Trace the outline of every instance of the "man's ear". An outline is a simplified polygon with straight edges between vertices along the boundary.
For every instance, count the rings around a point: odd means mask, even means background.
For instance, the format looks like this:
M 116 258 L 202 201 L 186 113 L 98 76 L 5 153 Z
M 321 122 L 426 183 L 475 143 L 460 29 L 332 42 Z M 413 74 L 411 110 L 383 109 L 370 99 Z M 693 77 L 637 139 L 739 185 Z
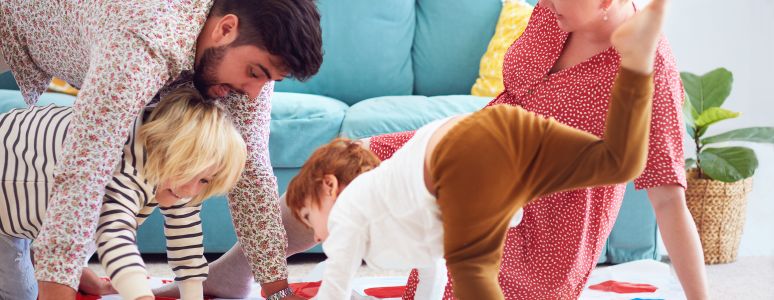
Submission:
M 211 36 L 212 40 L 215 44 L 215 46 L 224 46 L 230 44 L 237 38 L 238 34 L 239 20 L 237 16 L 233 14 L 227 14 L 220 18 L 217 22 Z
M 326 174 L 323 178 L 323 188 L 322 186 L 323 195 L 336 197 L 338 193 L 339 182 L 335 175 L 330 174 Z

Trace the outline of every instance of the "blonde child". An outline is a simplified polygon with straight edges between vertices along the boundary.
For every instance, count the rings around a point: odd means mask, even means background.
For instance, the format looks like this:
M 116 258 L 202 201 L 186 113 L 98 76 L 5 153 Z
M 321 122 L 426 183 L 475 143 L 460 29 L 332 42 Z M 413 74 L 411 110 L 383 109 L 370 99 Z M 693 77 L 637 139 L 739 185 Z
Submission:
M 183 299 L 202 299 L 202 282 L 208 274 L 207 261 L 203 255 L 201 222 L 199 216 L 202 201 L 212 195 L 224 193 L 236 184 L 246 161 L 246 145 L 224 109 L 216 103 L 205 101 L 194 89 L 180 89 L 164 97 L 156 107 L 148 109 L 135 123 L 123 150 L 122 159 L 113 171 L 114 177 L 107 184 L 96 234 L 96 250 L 114 288 L 125 299 L 153 299 L 146 271 L 136 245 L 136 229 L 158 205 L 164 218 L 168 260 L 176 276 Z M 33 270 L 29 257 L 29 244 L 37 235 L 44 220 L 49 190 L 53 183 L 53 170 L 70 121 L 71 107 L 50 106 L 10 111 L 0 116 L 0 130 L 3 134 L 0 157 L 4 162 L 1 175 L 3 181 L 0 196 L 0 238 L 3 249 L 0 258 L 4 266 L 0 278 L 0 299 L 34 299 L 37 295 Z M 109 292 L 112 287 L 99 283 L 93 272 L 86 271 L 81 286 L 104 293 Z M 21 258 L 15 260 L 8 252 L 18 253 Z M 95 128 L 94 130 L 114 130 L 110 128 Z
M 645 166 L 653 85 L 652 67 L 667 0 L 656 0 L 619 27 L 613 35 L 612 43 L 622 55 L 621 68 L 613 88 L 604 139 L 511 106 L 495 106 L 467 116 L 449 118 L 431 123 L 418 130 L 412 139 L 381 165 L 375 155 L 354 142 L 344 139 L 336 140 L 316 151 L 288 186 L 287 201 L 295 216 L 313 229 L 317 240 L 322 242 L 328 261 L 318 299 L 349 299 L 351 291 L 350 282 L 363 258 L 371 266 L 395 268 L 426 267 L 443 256 L 454 283 L 454 295 L 460 299 L 504 299 L 497 278 L 505 234 L 512 216 L 526 203 L 543 195 L 574 188 L 624 182 L 637 176 Z

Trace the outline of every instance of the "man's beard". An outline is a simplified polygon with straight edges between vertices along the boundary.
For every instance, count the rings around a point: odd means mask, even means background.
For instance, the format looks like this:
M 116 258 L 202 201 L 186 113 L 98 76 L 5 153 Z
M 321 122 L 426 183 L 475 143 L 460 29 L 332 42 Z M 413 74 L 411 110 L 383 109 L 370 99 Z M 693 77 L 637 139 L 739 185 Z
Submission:
M 204 97 L 208 98 L 212 97 L 209 93 L 210 87 L 217 85 L 218 81 L 216 73 L 216 67 L 221 64 L 227 50 L 227 46 L 222 46 L 218 47 L 212 47 L 205 50 L 202 55 L 199 62 L 194 69 L 193 82 L 195 87 Z

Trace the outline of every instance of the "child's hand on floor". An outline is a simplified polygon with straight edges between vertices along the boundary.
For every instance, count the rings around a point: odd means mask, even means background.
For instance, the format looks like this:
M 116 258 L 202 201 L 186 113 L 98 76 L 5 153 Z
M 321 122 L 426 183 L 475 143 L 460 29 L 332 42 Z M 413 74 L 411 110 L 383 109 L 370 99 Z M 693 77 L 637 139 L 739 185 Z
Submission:
M 94 295 L 98 295 L 102 296 L 104 295 L 119 294 L 117 292 L 109 281 L 100 279 L 99 282 L 91 282 L 87 283 L 82 281 L 79 286 L 79 290 L 85 294 Z
M 93 295 L 102 295 L 119 294 L 114 288 L 109 280 L 103 279 L 98 276 L 89 268 L 84 268 L 82 273 L 80 282 L 79 286 L 79 290 L 86 294 Z

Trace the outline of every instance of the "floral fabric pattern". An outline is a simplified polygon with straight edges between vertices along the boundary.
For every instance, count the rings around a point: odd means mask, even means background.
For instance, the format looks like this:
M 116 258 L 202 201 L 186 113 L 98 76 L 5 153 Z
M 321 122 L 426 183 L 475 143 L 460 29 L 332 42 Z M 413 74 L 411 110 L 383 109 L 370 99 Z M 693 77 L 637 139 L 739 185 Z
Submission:
M 87 246 L 93 239 L 105 187 L 119 158 L 133 121 L 162 88 L 175 81 L 185 71 L 193 70 L 196 38 L 202 29 L 213 0 L 87 1 L 50 1 L 2 0 L 0 4 L 0 46 L 27 103 L 34 105 L 55 75 L 81 90 L 74 105 L 72 121 L 55 172 L 54 184 L 43 229 L 34 244 L 38 280 L 56 282 L 77 288 L 82 262 L 87 254 Z M 229 204 L 239 239 L 251 263 L 257 282 L 269 282 L 287 278 L 285 254 L 286 237 L 280 220 L 276 181 L 270 165 L 268 149 L 270 100 L 273 84 L 267 84 L 257 100 L 241 95 L 231 95 L 222 100 L 231 112 L 249 147 L 249 160 L 245 173 L 229 197 Z

